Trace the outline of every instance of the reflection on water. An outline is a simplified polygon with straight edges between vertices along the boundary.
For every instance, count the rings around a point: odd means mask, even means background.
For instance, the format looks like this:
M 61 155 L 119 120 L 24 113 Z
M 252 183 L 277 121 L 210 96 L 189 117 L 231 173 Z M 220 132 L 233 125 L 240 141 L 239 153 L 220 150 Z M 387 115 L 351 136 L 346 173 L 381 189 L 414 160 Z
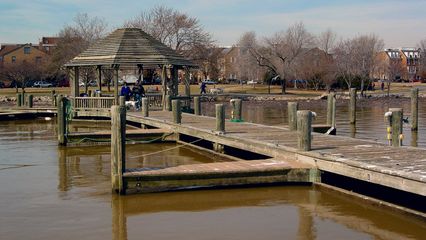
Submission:
M 425 223 L 410 217 L 396 214 L 328 191 L 306 186 L 293 186 L 159 193 L 119 197 L 110 193 L 110 169 L 109 146 L 58 148 L 54 134 L 54 122 L 35 122 L 17 121 L 15 122 L 1 122 L 0 127 L 0 206 L 0 234 L 3 239 L 49 239 L 53 237 L 59 239 L 209 239 L 408 239 L 421 239 L 426 233 Z M 186 148 L 176 148 L 176 144 L 150 144 L 128 146 L 128 165 L 132 167 L 162 167 L 203 162 L 222 161 L 206 154 Z
M 387 143 L 386 134 L 386 126 L 384 120 L 384 114 L 390 108 L 394 107 L 399 108 L 403 108 L 404 116 L 410 117 L 410 102 L 406 99 L 394 99 L 392 103 L 372 101 L 370 103 L 357 107 L 357 121 L 356 128 L 349 123 L 348 103 L 338 103 L 336 111 L 336 123 L 338 135 L 353 137 L 378 141 L 383 143 Z M 287 102 L 243 102 L 243 118 L 245 121 L 270 125 L 287 125 Z M 419 128 L 418 133 L 411 131 L 410 124 L 404 124 L 404 137 L 403 144 L 410 146 L 426 147 L 426 124 L 426 106 L 426 99 L 419 99 Z M 306 103 L 301 104 L 301 109 L 311 110 L 317 113 L 317 117 L 313 124 L 324 124 L 326 121 L 326 99 L 319 104 L 318 102 Z M 202 111 L 208 115 L 214 116 L 214 103 L 204 103 Z M 226 104 L 227 114 L 230 114 L 230 104 Z

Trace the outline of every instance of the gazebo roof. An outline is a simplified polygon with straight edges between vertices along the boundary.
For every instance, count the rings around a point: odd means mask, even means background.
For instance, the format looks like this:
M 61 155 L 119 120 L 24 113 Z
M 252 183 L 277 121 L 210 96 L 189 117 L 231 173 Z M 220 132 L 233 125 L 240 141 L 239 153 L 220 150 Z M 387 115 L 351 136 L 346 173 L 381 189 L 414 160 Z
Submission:
M 162 65 L 187 66 L 197 66 L 189 60 L 188 60 L 169 47 L 165 45 L 140 29 L 136 28 L 122 28 L 116 30 L 106 37 L 96 42 L 86 50 L 64 65 L 67 67 L 78 66 L 118 65 L 133 65 L 142 64 L 147 66 Z

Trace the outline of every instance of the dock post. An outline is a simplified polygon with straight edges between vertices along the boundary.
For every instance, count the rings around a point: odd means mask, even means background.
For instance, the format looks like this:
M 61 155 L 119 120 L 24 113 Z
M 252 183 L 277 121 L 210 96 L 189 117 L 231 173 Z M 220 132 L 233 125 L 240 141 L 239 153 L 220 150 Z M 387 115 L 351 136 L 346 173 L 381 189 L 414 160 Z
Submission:
M 215 105 L 216 117 L 216 131 L 222 133 L 226 132 L 225 131 L 225 109 L 223 104 L 217 104 Z
M 403 134 L 403 120 L 402 122 L 403 116 L 403 109 L 401 108 L 391 108 L 388 110 L 392 113 L 391 120 L 392 140 L 392 146 L 397 147 L 402 146 Z
M 172 100 L 170 95 L 166 95 L 166 100 L 165 102 L 166 106 L 165 110 L 166 108 L 166 111 L 172 111 Z
M 29 108 L 33 108 L 33 96 L 31 93 L 28 97 L 28 106 Z
M 145 97 L 143 98 L 142 99 L 142 116 L 145 117 L 149 117 L 149 99 Z
M 308 151 L 312 150 L 311 149 L 311 142 L 312 122 L 312 112 L 307 110 L 303 110 L 301 111 L 297 111 L 297 121 L 298 141 L 298 146 L 299 150 Z
M 231 116 L 231 121 L 236 122 L 241 122 L 242 120 L 242 99 L 231 99 L 230 102 L 232 107 Z
M 335 122 L 336 108 L 336 104 L 335 93 L 333 92 L 331 93 L 329 93 L 327 100 L 328 100 L 327 107 L 327 125 L 332 126 L 330 127 L 335 127 Z
M 17 107 L 21 107 L 22 105 L 22 100 L 21 93 L 17 93 L 16 96 L 16 105 Z
M 66 136 L 67 132 L 67 111 L 66 107 L 67 103 L 67 99 L 65 98 L 61 95 L 59 95 L 57 101 L 57 112 L 58 132 L 58 141 L 59 145 L 66 146 L 67 144 L 67 140 Z
M 417 131 L 418 129 L 418 97 L 419 89 L 417 88 L 415 88 L 411 90 L 411 116 L 412 120 L 411 129 L 413 131 Z
M 123 179 L 123 174 L 125 171 L 125 148 L 126 126 L 126 106 L 115 106 L 117 105 L 111 107 L 111 171 L 112 191 L 121 194 L 126 194 L 126 185 Z
M 201 110 L 200 97 L 194 97 L 194 114 L 197 115 L 201 115 Z
M 25 99 L 26 101 L 25 96 L 25 91 L 26 90 L 22 91 L 21 98 L 21 105 L 24 106 L 26 105 L 26 103 Z
M 119 96 L 119 105 L 121 106 L 125 106 L 125 101 L 126 103 L 125 96 Z
M 172 101 L 172 106 L 173 122 L 177 124 L 181 124 L 182 113 L 181 110 L 181 104 L 180 100 L 176 99 L 175 99 L 173 100 Z
M 357 92 L 356 88 L 351 88 L 350 91 L 349 96 L 350 94 L 349 111 L 349 116 L 350 124 L 356 124 L 356 100 Z
M 288 126 L 290 131 L 296 131 L 297 129 L 297 119 L 298 103 L 296 102 L 288 102 Z

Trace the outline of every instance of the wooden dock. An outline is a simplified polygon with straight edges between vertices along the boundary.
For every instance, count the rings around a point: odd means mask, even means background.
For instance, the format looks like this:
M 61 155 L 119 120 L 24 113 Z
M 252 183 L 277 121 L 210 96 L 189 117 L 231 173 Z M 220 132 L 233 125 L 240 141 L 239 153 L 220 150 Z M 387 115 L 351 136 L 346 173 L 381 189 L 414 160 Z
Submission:
M 189 136 L 234 148 L 261 154 L 289 163 L 307 164 L 317 169 L 388 187 L 420 195 L 426 197 L 426 149 L 407 147 L 391 147 L 377 142 L 338 136 L 332 136 L 313 133 L 312 151 L 301 151 L 297 149 L 297 132 L 291 131 L 283 127 L 268 126 L 250 123 L 236 123 L 226 120 L 226 134 L 215 132 L 215 118 L 190 114 L 182 114 L 182 124 L 174 124 L 172 112 L 162 111 L 150 112 L 150 117 L 143 118 L 140 112 L 130 112 L 126 115 L 128 121 L 138 122 L 146 125 L 173 131 L 185 136 Z

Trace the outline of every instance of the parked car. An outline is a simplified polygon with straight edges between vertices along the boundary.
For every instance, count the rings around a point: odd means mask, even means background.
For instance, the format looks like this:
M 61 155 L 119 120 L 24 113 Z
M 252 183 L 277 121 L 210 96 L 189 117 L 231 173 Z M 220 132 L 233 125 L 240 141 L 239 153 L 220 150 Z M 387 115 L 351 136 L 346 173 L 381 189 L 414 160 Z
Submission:
M 38 81 L 34 83 L 33 86 L 34 87 L 38 87 L 42 88 L 46 87 L 50 87 L 54 86 L 50 83 L 43 81 Z
M 246 83 L 248 84 L 257 84 L 258 82 L 254 80 L 251 80 Z
M 208 85 L 212 85 L 217 84 L 217 81 L 211 80 L 204 80 L 203 82 Z
M 86 84 L 90 87 L 94 87 L 97 86 L 97 82 L 95 80 L 91 80 Z M 79 86 L 82 87 L 86 86 L 85 85 L 85 82 L 79 82 Z

